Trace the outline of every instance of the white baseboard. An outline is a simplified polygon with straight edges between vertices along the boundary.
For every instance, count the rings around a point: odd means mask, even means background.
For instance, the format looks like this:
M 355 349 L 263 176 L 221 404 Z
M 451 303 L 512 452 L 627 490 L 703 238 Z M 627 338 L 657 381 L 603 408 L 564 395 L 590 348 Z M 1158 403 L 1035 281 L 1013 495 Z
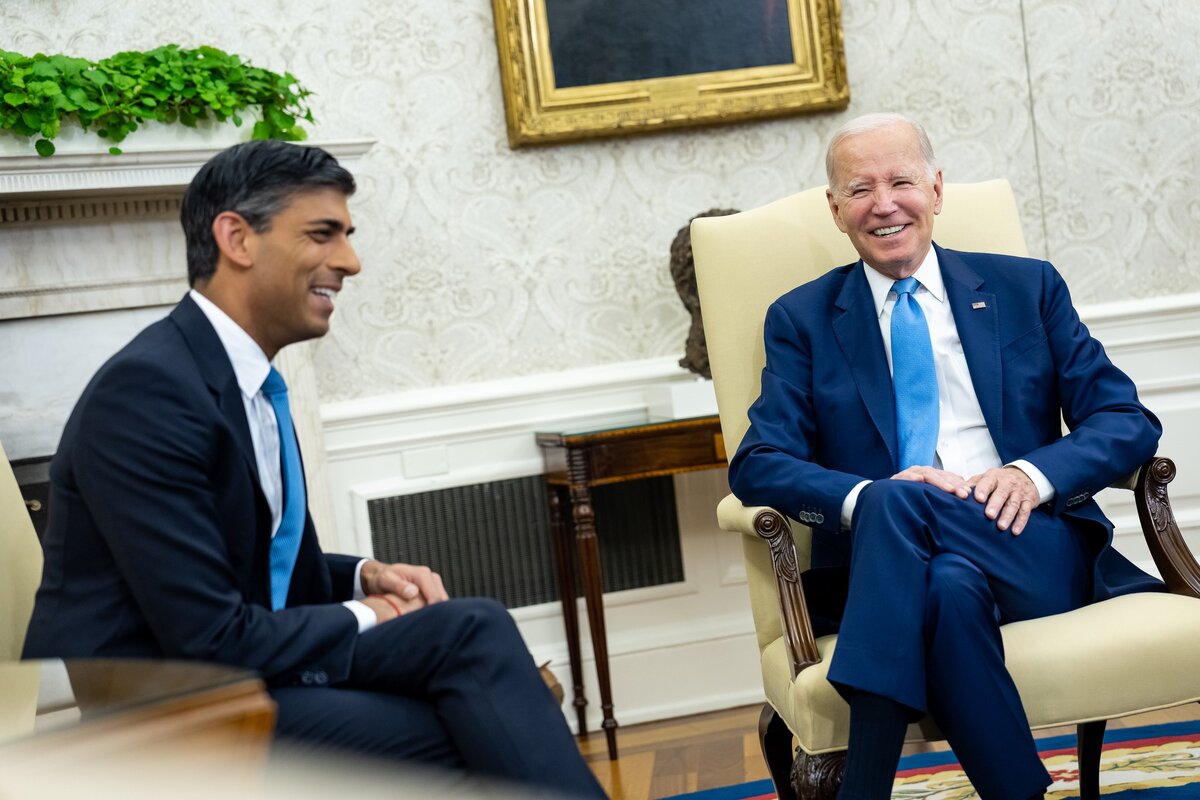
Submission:
M 610 666 L 615 717 L 621 726 L 764 702 L 757 643 L 748 619 L 745 632 L 693 641 L 673 636 L 674 643 L 640 647 L 630 650 L 622 647 L 619 634 L 611 638 Z M 589 655 L 582 660 L 589 730 L 599 730 L 602 716 L 593 660 Z M 569 663 L 564 649 L 560 657 L 550 659 L 550 666 L 565 689 L 564 713 L 573 729 L 577 729 L 577 716 L 572 704 L 573 694 Z M 534 649 L 535 661 L 540 664 L 549 659 L 540 651 Z

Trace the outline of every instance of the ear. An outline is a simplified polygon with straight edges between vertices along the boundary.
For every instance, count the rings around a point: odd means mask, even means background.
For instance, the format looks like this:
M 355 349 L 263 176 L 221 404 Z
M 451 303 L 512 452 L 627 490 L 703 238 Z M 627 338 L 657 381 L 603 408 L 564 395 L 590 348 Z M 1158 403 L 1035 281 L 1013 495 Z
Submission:
M 252 242 L 254 231 L 242 216 L 232 211 L 223 211 L 212 222 L 212 231 L 220 253 L 220 258 L 235 267 L 247 269 L 254 264 L 253 242 Z
M 834 197 L 832 189 L 827 188 L 826 193 L 827 201 L 834 221 L 840 231 L 846 234 L 847 228 L 840 216 L 840 207 Z
M 940 168 L 936 173 L 933 187 L 935 195 L 935 199 L 933 209 L 935 215 L 939 214 L 942 208 L 943 196 L 943 174 Z

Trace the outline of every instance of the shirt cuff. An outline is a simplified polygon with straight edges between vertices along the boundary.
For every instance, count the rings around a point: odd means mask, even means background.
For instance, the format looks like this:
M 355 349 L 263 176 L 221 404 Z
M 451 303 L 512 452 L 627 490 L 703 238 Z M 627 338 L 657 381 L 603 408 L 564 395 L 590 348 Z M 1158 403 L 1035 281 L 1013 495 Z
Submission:
M 354 600 L 361 600 L 365 598 L 366 594 L 362 588 L 361 573 L 363 566 L 367 563 L 368 559 L 364 558 L 357 563 L 354 575 L 352 598 Z
M 357 600 L 344 601 L 342 605 L 354 614 L 358 623 L 358 632 L 361 634 L 375 627 L 377 623 L 377 618 L 374 612 L 365 604 Z
M 871 481 L 864 480 L 852 488 L 844 500 L 841 509 L 841 527 L 842 531 L 849 531 L 851 526 L 851 522 L 859 494 Z
M 1026 474 L 1034 484 L 1039 494 L 1039 506 L 1052 500 L 1056 493 L 1054 487 L 1041 471 L 1031 463 L 1022 459 L 1017 459 L 1005 465 L 1007 467 L 1016 467 Z

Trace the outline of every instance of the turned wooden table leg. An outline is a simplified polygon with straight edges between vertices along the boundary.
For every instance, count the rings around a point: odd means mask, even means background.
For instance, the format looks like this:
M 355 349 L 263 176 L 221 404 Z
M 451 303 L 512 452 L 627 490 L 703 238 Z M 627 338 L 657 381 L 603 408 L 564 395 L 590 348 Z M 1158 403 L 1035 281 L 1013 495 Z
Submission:
M 573 693 L 572 702 L 577 714 L 579 735 L 585 735 L 587 731 L 586 713 L 587 701 L 584 690 L 580 640 L 580 632 L 576 601 L 574 550 L 572 528 L 563 518 L 563 503 L 564 487 L 548 486 L 552 543 L 569 658 Z
M 594 512 L 588 482 L 586 453 L 572 451 L 568 458 L 573 527 L 580 565 L 597 674 L 603 718 L 602 726 L 606 735 L 609 758 L 615 761 L 618 757 L 616 738 L 617 721 L 614 719 L 602 593 L 603 589 L 602 572 L 594 521 Z

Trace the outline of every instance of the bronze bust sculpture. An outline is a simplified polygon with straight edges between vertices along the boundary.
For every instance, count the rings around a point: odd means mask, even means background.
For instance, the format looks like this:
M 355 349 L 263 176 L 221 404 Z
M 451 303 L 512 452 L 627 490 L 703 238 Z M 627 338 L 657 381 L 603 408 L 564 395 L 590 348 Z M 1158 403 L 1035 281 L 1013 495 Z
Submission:
M 685 307 L 691 315 L 691 324 L 686 341 L 684 357 L 679 361 L 679 365 L 707 379 L 712 379 L 706 346 L 694 268 L 694 262 L 690 236 L 690 219 L 688 224 L 679 229 L 670 247 L 670 271 L 677 291 Z M 694 216 L 692 220 L 704 217 L 721 216 L 739 213 L 737 209 L 711 209 Z

